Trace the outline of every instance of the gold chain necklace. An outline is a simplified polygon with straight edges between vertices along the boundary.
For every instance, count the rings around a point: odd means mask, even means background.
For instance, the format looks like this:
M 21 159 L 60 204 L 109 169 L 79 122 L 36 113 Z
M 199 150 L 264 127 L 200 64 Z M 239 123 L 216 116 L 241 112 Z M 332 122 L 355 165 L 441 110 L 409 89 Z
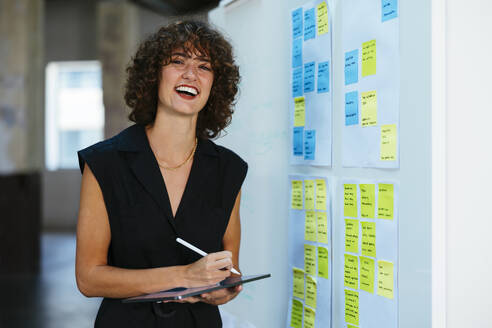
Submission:
M 163 165 L 157 160 L 158 166 L 164 169 L 173 171 L 178 169 L 190 161 L 190 159 L 194 156 L 197 146 L 197 138 L 195 138 L 195 144 L 191 152 L 184 162 L 176 166 L 172 167 L 168 167 Z

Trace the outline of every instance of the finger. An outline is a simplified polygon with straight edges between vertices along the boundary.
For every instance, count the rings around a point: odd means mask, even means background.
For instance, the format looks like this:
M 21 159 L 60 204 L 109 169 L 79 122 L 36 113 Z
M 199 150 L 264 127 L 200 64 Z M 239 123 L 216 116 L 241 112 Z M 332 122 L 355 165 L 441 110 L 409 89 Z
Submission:
M 229 258 L 226 258 L 218 260 L 210 264 L 210 268 L 213 269 L 225 269 L 223 268 L 230 270 L 232 267 L 232 260 Z
M 215 260 L 218 260 L 226 258 L 232 258 L 232 252 L 228 251 L 219 251 L 221 252 L 210 253 L 208 256 Z

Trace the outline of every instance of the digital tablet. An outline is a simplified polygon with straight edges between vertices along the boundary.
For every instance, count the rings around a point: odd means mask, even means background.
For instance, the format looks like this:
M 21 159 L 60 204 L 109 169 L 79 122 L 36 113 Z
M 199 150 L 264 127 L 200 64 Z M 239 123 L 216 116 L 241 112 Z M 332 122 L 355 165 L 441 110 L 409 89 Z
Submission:
M 123 303 L 144 302 L 155 302 L 171 300 L 180 300 L 189 297 L 198 295 L 220 289 L 227 288 L 262 279 L 270 277 L 270 274 L 264 274 L 260 275 L 238 276 L 227 278 L 219 283 L 207 286 L 190 288 L 178 288 L 140 296 L 128 298 L 122 300 Z

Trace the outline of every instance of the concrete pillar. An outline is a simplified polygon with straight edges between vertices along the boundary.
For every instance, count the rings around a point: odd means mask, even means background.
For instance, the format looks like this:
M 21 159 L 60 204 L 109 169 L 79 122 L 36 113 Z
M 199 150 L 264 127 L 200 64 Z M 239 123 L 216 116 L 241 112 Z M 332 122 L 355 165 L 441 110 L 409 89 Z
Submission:
M 0 273 L 36 272 L 39 268 L 40 202 L 40 174 L 44 156 L 44 105 L 43 34 L 44 0 L 0 0 L 0 176 Z
M 125 69 L 131 57 L 136 50 L 139 32 L 138 25 L 138 9 L 130 3 L 122 1 L 103 1 L 98 4 L 97 12 L 98 20 L 98 37 L 99 59 L 101 60 L 103 69 L 103 100 L 105 108 L 105 138 L 110 137 L 116 134 L 124 128 L 131 125 L 127 118 L 129 110 L 124 101 L 124 86 L 126 74 Z

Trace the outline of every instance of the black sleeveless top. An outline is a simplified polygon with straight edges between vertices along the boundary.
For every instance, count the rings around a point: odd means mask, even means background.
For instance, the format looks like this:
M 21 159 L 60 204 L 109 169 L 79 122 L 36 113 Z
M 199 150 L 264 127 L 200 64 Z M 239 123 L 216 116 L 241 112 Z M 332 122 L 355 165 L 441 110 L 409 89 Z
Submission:
M 223 250 L 222 240 L 237 196 L 247 172 L 247 163 L 233 152 L 208 140 L 199 139 L 189 177 L 180 203 L 174 218 L 163 178 L 146 136 L 144 126 L 135 124 L 112 138 L 98 143 L 78 152 L 81 172 L 86 162 L 97 180 L 101 189 L 108 214 L 111 232 L 111 241 L 108 253 L 108 264 L 119 268 L 137 269 L 163 267 L 188 264 L 198 260 L 201 256 L 177 243 L 175 239 L 180 237 L 208 253 L 215 252 Z M 222 327 L 218 307 L 201 302 L 193 304 L 183 303 L 122 303 L 120 299 L 104 298 L 99 309 L 94 327 L 211 327 Z

